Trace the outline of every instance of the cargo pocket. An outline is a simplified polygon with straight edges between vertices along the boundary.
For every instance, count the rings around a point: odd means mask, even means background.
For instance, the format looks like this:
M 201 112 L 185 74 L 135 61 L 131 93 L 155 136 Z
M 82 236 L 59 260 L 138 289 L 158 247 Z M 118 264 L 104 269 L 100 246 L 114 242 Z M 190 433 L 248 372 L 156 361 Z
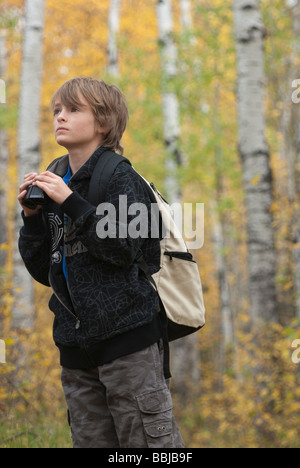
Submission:
M 173 429 L 172 400 L 169 389 L 165 388 L 149 393 L 140 395 L 136 397 L 137 403 L 140 411 L 144 429 L 148 446 L 148 448 L 173 448 Z

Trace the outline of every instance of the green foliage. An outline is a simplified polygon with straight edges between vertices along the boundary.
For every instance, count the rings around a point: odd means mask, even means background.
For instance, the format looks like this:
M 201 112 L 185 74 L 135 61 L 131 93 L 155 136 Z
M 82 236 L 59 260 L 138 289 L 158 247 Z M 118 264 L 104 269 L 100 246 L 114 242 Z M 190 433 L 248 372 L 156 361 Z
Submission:
M 0 435 L 0 448 L 72 448 L 72 444 L 71 440 L 69 427 L 66 421 L 64 422 L 61 417 L 57 418 L 55 414 L 51 417 L 50 413 L 48 417 L 26 418 L 26 424 L 22 415 L 15 416 L 12 418 L 6 417 L 4 421 L 1 422 Z

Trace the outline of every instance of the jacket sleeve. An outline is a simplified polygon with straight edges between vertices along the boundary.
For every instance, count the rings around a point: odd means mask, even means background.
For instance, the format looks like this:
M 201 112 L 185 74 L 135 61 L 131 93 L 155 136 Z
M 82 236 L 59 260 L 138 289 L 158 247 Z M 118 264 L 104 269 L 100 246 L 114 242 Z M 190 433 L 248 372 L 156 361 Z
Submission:
M 76 236 L 96 259 L 104 262 L 108 262 L 117 266 L 124 267 L 131 265 L 136 258 L 145 240 L 148 236 L 151 223 L 151 201 L 144 183 L 138 174 L 126 164 L 120 164 L 112 177 L 107 190 L 105 203 L 95 207 L 77 193 L 73 192 L 60 208 L 74 221 L 77 230 Z
M 25 217 L 22 211 L 22 216 L 24 224 L 20 231 L 19 244 L 19 249 L 21 256 L 28 271 L 35 280 L 44 285 L 50 287 L 48 276 L 49 276 L 50 262 L 50 242 L 48 229 L 44 217 L 43 208 L 37 214 L 30 217 Z

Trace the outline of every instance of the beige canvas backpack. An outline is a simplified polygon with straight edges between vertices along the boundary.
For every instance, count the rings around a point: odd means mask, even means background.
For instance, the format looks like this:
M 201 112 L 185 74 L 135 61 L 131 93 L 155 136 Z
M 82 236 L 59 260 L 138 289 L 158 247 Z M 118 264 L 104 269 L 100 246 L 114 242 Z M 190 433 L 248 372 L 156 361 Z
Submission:
M 205 325 L 205 309 L 201 281 L 198 266 L 192 255 L 188 250 L 180 231 L 174 221 L 172 209 L 157 189 L 145 179 L 143 178 L 145 182 L 151 190 L 158 206 L 164 228 L 165 236 L 160 242 L 161 250 L 161 268 L 157 273 L 152 276 L 168 321 L 168 332 L 169 342 L 197 331 Z

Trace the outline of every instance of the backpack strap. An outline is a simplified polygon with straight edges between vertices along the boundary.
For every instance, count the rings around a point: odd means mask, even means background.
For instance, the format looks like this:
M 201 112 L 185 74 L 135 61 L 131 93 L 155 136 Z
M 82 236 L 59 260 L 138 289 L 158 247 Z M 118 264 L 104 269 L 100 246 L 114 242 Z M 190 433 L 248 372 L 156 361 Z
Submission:
M 106 193 L 110 180 L 119 164 L 123 162 L 127 163 L 131 166 L 130 161 L 124 157 L 116 153 L 109 150 L 105 150 L 100 156 L 93 172 L 90 182 L 89 188 L 88 199 L 90 203 L 96 206 L 105 200 Z
M 69 162 L 69 155 L 67 154 L 58 158 L 57 158 L 48 166 L 47 171 L 53 172 L 55 174 L 62 177 L 66 174 L 68 168 Z

